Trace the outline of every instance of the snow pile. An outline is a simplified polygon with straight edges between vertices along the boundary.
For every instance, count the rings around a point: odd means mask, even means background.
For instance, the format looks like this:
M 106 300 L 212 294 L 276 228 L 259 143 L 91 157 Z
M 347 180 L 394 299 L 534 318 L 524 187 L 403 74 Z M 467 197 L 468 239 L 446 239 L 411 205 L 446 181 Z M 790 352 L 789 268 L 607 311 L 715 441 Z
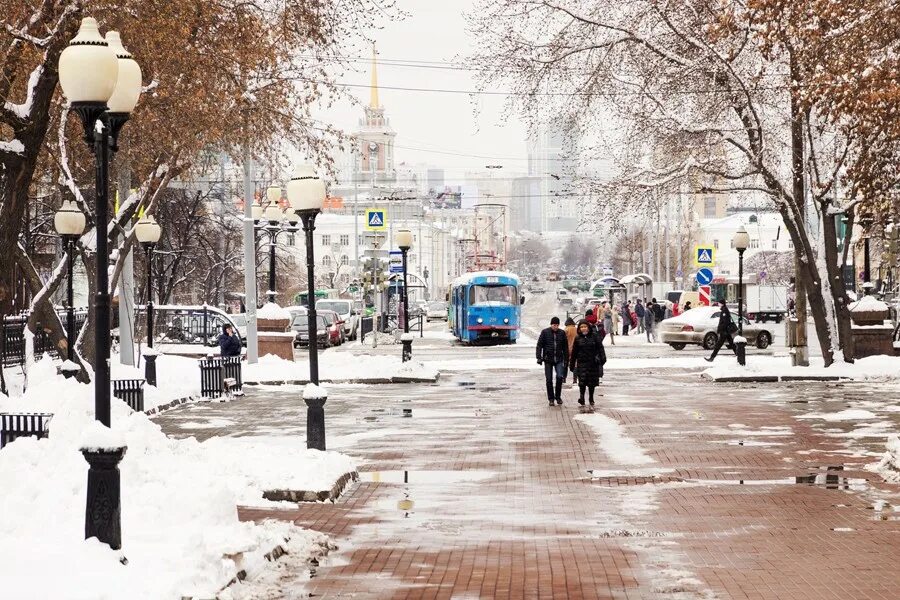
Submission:
M 627 434 L 622 426 L 614 419 L 598 413 L 593 414 L 580 414 L 575 416 L 575 420 L 583 422 L 593 430 L 597 437 L 597 441 L 600 448 L 607 456 L 611 464 L 624 466 L 633 465 L 645 465 L 657 462 L 645 453 L 643 449 L 631 438 Z
M 852 363 L 836 363 L 826 369 L 821 357 L 810 358 L 810 367 L 792 367 L 788 358 L 783 357 L 761 356 L 748 357 L 746 366 L 741 367 L 732 360 L 723 360 L 712 367 L 703 371 L 702 375 L 715 379 L 726 377 L 753 377 L 768 376 L 783 377 L 787 376 L 812 377 L 832 376 L 856 380 L 879 379 L 894 379 L 900 377 L 900 357 L 878 355 L 859 359 Z
M 157 386 L 144 385 L 144 401 L 146 410 L 178 400 L 200 397 L 200 372 L 197 358 L 193 358 L 163 354 L 156 352 L 156 357 Z M 115 359 L 111 363 L 111 379 L 145 379 L 145 364 L 142 359 L 139 367 L 121 364 Z M 147 355 L 147 351 L 154 349 L 143 348 L 142 353 Z
M 290 312 L 288 310 L 281 307 L 277 303 L 268 302 L 257 312 L 257 318 L 265 320 L 284 320 L 291 321 L 292 317 Z
M 809 413 L 796 417 L 802 419 L 818 419 L 833 422 L 843 421 L 864 420 L 876 419 L 878 416 L 870 411 L 862 409 L 847 409 L 834 413 Z
M 889 310 L 888 305 L 872 296 L 867 295 L 849 305 L 849 310 L 852 312 L 886 312 Z
M 339 382 L 377 380 L 388 380 L 395 377 L 433 379 L 439 375 L 435 368 L 417 361 L 402 362 L 399 351 L 391 355 L 349 355 L 344 352 L 326 352 L 319 355 L 319 376 L 321 381 Z M 260 358 L 257 364 L 243 366 L 243 378 L 245 382 L 309 382 L 309 366 L 307 361 L 296 362 L 288 361 L 273 355 L 267 355 Z
M 886 452 L 878 464 L 867 465 L 866 468 L 879 474 L 888 482 L 900 483 L 900 436 L 894 435 L 888 439 L 886 446 Z
M 263 555 L 288 538 L 311 551 L 325 542 L 323 536 L 283 522 L 245 523 L 238 521 L 237 504 L 265 505 L 262 490 L 273 488 L 329 489 L 340 475 L 354 468 L 349 457 L 306 449 L 302 439 L 219 438 L 200 443 L 193 438 L 177 440 L 167 438 L 144 414 L 134 413 L 121 401 L 112 399 L 112 431 L 96 432 L 93 387 L 57 375 L 51 360 L 35 363 L 30 379 L 33 383 L 22 398 L 0 397 L 0 412 L 53 412 L 49 439 L 20 438 L 0 450 L 0 479 L 4 487 L 0 499 L 0 579 L 5 597 L 21 599 L 54 598 L 64 599 L 213 597 L 241 569 L 262 566 Z M 113 551 L 94 539 L 84 541 L 84 513 L 88 466 L 79 449 L 83 444 L 105 446 L 125 443 L 128 448 L 120 465 L 122 486 L 122 551 Z

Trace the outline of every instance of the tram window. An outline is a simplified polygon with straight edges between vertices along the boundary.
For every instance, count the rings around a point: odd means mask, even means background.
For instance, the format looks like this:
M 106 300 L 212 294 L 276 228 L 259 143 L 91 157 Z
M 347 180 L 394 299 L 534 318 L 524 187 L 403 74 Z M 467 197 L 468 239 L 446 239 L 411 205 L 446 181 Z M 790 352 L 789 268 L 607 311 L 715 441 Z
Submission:
M 469 291 L 469 305 L 491 302 L 498 302 L 512 304 L 516 304 L 518 299 L 515 286 L 508 285 L 494 286 L 472 285 Z

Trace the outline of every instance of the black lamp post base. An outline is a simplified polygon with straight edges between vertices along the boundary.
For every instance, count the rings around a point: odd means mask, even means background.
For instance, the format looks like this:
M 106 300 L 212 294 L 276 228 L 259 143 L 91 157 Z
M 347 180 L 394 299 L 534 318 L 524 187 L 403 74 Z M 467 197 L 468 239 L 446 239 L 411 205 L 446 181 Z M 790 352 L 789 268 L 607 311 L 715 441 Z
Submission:
M 746 342 L 736 342 L 735 345 L 735 351 L 737 358 L 738 364 L 745 367 L 746 361 Z
M 307 445 L 308 449 L 326 450 L 325 439 L 325 426 L 324 405 L 327 399 L 325 398 L 318 398 L 316 399 L 303 399 L 307 405 Z
M 402 362 L 407 362 L 411 360 L 412 356 L 412 339 L 408 340 L 401 340 L 402 348 Z
M 157 355 L 153 354 L 144 354 L 145 366 L 145 378 L 148 385 L 157 386 L 157 378 L 156 363 Z
M 95 536 L 100 542 L 108 544 L 113 550 L 119 550 L 121 546 L 121 509 L 120 472 L 118 466 L 126 451 L 125 447 L 111 449 L 82 449 L 82 453 L 89 464 L 85 521 L 85 540 Z

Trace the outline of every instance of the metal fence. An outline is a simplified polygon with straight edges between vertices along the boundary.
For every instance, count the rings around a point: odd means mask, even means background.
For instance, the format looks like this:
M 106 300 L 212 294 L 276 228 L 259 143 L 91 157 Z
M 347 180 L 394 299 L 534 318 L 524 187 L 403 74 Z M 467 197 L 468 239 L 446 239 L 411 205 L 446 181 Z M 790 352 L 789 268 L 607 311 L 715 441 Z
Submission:
M 27 314 L 18 315 L 5 317 L 2 324 L 2 351 L 0 355 L 3 367 L 18 366 L 25 363 L 25 349 L 26 345 L 25 334 L 26 323 L 28 318 Z M 56 358 L 57 350 L 41 323 L 38 323 L 34 337 L 34 352 L 37 357 L 47 352 Z M 87 311 L 76 311 L 75 316 L 76 331 L 82 327 L 87 317 Z M 65 329 L 67 315 L 65 311 L 57 312 Z

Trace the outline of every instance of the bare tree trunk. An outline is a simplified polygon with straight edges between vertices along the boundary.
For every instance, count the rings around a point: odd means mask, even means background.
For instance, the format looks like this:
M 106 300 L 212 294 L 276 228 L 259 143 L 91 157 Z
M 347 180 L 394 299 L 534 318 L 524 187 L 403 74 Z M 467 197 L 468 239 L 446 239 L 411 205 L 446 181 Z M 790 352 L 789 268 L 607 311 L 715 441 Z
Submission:
M 825 256 L 825 265 L 835 311 L 835 318 L 838 329 L 838 340 L 845 362 L 854 362 L 854 348 L 852 336 L 852 327 L 849 308 L 846 303 L 847 295 L 842 271 L 843 261 L 838 257 L 837 248 L 836 215 L 829 213 L 823 206 L 823 237 Z

